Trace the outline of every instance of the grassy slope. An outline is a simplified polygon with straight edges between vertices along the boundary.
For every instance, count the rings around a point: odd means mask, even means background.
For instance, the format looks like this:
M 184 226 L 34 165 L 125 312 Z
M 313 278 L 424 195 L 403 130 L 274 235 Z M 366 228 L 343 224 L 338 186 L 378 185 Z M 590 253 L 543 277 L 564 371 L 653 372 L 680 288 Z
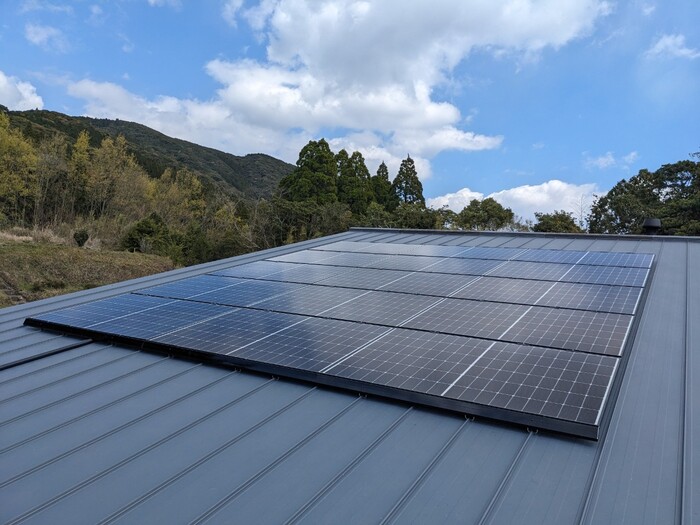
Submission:
M 0 239 L 0 307 L 44 298 L 165 271 L 173 269 L 173 265 L 168 258 L 137 253 L 102 251 L 94 251 L 75 247 L 44 243 L 24 242 Z

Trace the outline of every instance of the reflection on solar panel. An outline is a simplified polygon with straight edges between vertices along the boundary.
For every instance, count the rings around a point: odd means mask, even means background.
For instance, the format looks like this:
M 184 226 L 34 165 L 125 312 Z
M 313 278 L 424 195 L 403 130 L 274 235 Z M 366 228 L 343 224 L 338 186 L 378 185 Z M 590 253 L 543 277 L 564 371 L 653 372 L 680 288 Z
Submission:
M 42 315 L 26 321 L 30 324 L 94 336 L 162 351 L 174 352 L 282 375 L 598 439 L 628 355 L 628 343 L 653 260 L 650 254 L 591 252 L 539 249 L 458 246 L 446 237 L 445 244 L 400 244 L 342 241 L 213 272 Z

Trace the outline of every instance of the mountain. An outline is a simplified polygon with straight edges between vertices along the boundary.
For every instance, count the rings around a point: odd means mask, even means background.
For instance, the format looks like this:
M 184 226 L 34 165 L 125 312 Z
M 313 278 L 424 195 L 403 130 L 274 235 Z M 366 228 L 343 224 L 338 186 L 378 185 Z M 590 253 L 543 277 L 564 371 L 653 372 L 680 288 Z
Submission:
M 273 193 L 280 179 L 295 169 L 293 165 L 264 154 L 249 154 L 241 157 L 167 136 L 146 126 L 128 121 L 69 116 L 58 112 L 44 110 L 10 111 L 0 105 L 0 110 L 7 111 L 12 125 L 18 128 L 28 137 L 38 140 L 55 133 L 64 135 L 69 143 L 73 143 L 81 131 L 86 130 L 90 135 L 92 145 L 97 147 L 105 137 L 123 135 L 128 142 L 129 148 L 144 169 L 153 177 L 159 177 L 166 168 L 181 169 L 186 168 L 196 173 L 206 182 L 211 182 L 225 191 L 248 197 L 267 197 Z

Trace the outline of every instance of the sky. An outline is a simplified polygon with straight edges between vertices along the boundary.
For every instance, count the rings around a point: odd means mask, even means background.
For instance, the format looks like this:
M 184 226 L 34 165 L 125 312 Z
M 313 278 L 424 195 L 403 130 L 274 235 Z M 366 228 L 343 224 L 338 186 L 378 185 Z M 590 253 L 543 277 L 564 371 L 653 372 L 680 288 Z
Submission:
M 115 0 L 111 1 L 3 0 L 0 4 L 0 103 L 14 110 L 45 109 L 71 114 L 139 122 L 169 135 L 236 154 L 265 153 L 293 163 L 307 141 L 325 138 L 334 150 L 361 151 L 372 174 L 385 161 L 392 177 L 407 154 L 414 158 L 428 204 L 460 211 L 471 199 L 491 196 L 523 218 L 532 219 L 534 213 L 564 209 L 580 217 L 596 196 L 639 171 L 686 159 L 700 148 L 700 5 L 697 0 L 437 0 L 221 0 Z

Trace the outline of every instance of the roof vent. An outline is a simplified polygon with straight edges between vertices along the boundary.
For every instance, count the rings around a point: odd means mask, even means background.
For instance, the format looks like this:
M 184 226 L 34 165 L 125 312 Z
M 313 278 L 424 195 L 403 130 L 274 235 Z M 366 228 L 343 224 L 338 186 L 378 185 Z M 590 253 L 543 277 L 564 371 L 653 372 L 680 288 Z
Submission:
M 645 218 L 643 222 L 642 229 L 642 233 L 646 235 L 653 235 L 657 234 L 661 228 L 661 223 L 660 219 L 656 218 Z

